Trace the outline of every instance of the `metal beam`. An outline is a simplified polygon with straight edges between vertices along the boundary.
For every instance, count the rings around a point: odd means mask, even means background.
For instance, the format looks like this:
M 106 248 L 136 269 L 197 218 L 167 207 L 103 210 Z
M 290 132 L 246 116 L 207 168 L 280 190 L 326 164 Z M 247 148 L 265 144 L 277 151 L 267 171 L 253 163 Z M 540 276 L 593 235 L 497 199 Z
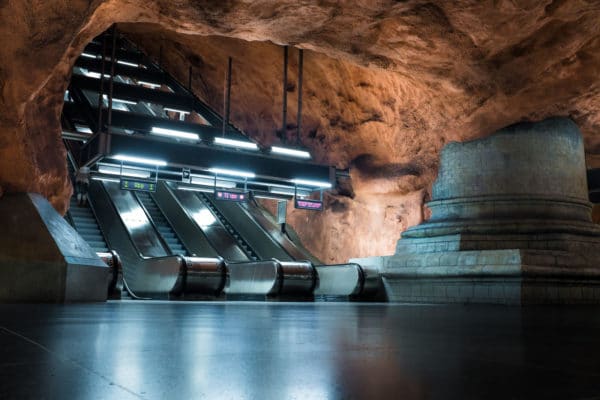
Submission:
M 220 168 L 246 171 L 251 172 L 264 179 L 272 179 L 284 181 L 291 181 L 295 179 L 305 179 L 336 184 L 330 181 L 331 177 L 331 167 L 263 155 L 219 148 L 214 146 L 208 146 L 184 144 L 152 137 L 132 136 L 113 134 L 110 141 L 110 148 L 101 153 L 105 156 L 120 154 L 125 154 L 163 160 L 169 163 L 169 168 L 188 168 L 196 170 L 207 170 L 211 168 Z M 95 137 L 88 142 L 89 147 L 100 150 L 100 146 L 89 142 L 99 141 L 100 137 Z M 96 155 L 91 154 L 87 157 L 97 159 Z
M 136 64 L 151 63 L 144 54 L 138 51 L 125 50 L 117 47 L 116 54 L 116 58 L 122 61 Z M 102 45 L 93 42 L 88 44 L 85 48 L 83 52 L 88 54 L 97 55 L 102 55 Z M 112 48 L 113 46 L 109 44 L 107 47 L 107 53 L 112 52 Z
M 166 84 L 165 75 L 164 73 L 156 71 L 124 65 L 117 63 L 115 65 L 115 74 L 128 77 L 134 79 L 149 82 L 154 82 L 160 84 Z M 91 59 L 83 57 L 79 57 L 74 66 L 83 68 L 91 72 L 102 73 L 102 59 Z M 106 61 L 106 68 L 109 70 L 112 66 L 112 61 Z

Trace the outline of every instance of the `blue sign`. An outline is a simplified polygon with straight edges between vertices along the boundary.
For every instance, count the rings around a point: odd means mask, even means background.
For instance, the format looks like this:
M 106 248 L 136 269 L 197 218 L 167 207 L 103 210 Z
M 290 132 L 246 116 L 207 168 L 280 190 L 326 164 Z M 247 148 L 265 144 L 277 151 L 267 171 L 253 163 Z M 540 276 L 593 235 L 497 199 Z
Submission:
M 156 192 L 156 182 L 152 181 L 147 181 L 135 179 L 126 179 L 122 178 L 120 181 L 120 188 L 123 190 L 141 191 L 152 192 Z

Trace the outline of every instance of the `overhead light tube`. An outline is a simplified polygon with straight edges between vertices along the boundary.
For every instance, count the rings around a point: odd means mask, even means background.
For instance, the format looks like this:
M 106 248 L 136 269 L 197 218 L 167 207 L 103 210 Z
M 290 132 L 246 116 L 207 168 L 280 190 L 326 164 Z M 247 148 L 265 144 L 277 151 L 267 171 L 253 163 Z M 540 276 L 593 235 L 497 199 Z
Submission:
M 310 159 L 311 157 L 310 153 L 306 151 L 302 150 L 288 148 L 284 147 L 276 146 L 272 146 L 271 149 L 271 153 L 290 156 L 299 158 Z
M 220 137 L 214 137 L 214 143 L 219 145 L 231 147 L 242 148 L 250 150 L 257 151 L 258 149 L 257 144 L 249 141 L 244 141 L 231 139 Z
M 139 64 L 137 64 L 120 60 L 117 60 L 117 64 L 126 65 L 124 66 L 129 66 L 137 68 L 139 67 Z
M 161 160 L 153 159 L 149 158 L 133 156 L 125 155 L 118 154 L 110 157 L 112 158 L 121 161 L 125 162 L 129 162 L 157 166 L 166 166 L 168 162 Z
M 327 182 L 318 181 L 302 179 L 294 179 L 291 181 L 297 185 L 298 185 L 321 188 L 330 188 L 332 187 L 331 183 Z
M 173 112 L 180 113 L 185 115 L 190 114 L 190 111 L 187 111 L 173 108 L 169 107 L 163 107 L 164 110 L 167 111 Z
M 117 102 L 132 105 L 137 105 L 137 102 L 129 100 L 122 99 L 113 97 L 113 102 Z M 103 95 L 103 98 L 108 101 L 108 97 L 107 95 Z
M 162 136 L 172 137 L 184 139 L 191 140 L 199 141 L 200 139 L 198 134 L 194 133 L 176 130 L 158 127 L 152 127 L 151 134 Z
M 155 89 L 158 88 L 159 88 L 163 85 L 150 82 L 138 80 L 138 84 L 149 86 L 150 86 Z

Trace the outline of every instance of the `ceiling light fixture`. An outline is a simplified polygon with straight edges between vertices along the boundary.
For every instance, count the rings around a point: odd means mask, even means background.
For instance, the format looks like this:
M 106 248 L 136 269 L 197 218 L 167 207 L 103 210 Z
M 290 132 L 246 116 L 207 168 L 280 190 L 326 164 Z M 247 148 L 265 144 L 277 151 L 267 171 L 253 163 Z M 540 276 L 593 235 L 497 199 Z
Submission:
M 169 107 L 163 107 L 165 111 L 176 112 L 176 113 L 180 113 L 185 115 L 190 114 L 190 111 L 187 111 L 173 108 Z
M 297 185 L 300 186 L 304 186 L 322 188 L 330 188 L 332 187 L 331 183 L 327 182 L 317 181 L 302 179 L 293 179 L 292 182 Z
M 198 134 L 194 133 L 176 130 L 158 127 L 152 127 L 151 134 L 155 135 L 171 137 L 179 138 L 183 139 L 199 141 L 200 139 Z
M 120 60 L 117 60 L 117 64 L 126 65 L 124 66 L 129 66 L 137 68 L 139 67 L 139 64 L 137 64 Z
M 271 149 L 271 153 L 290 156 L 299 158 L 310 159 L 311 157 L 310 153 L 307 151 L 277 146 L 272 146 Z
M 125 162 L 129 162 L 157 166 L 166 166 L 168 162 L 161 160 L 153 159 L 149 158 L 133 156 L 125 155 L 118 154 L 110 157 L 112 158 L 121 161 Z
M 159 88 L 163 85 L 159 84 L 145 81 L 137 80 L 138 84 L 142 85 L 151 86 L 154 90 L 155 88 Z
M 242 148 L 254 151 L 256 151 L 259 149 L 257 144 L 249 141 L 245 141 L 230 139 L 222 137 L 214 137 L 214 143 L 219 145 L 231 147 Z

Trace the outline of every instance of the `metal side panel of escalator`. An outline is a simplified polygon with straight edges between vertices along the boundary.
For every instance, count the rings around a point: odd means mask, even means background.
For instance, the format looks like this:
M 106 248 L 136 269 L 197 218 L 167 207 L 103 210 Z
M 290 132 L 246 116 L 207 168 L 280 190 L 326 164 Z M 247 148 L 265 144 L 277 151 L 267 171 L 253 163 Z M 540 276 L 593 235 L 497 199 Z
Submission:
M 213 246 L 204 232 L 200 229 L 199 222 L 207 218 L 201 215 L 202 211 L 197 209 L 187 210 L 181 203 L 167 183 L 161 181 L 157 183 L 157 188 L 156 192 L 150 195 L 172 228 L 174 232 L 191 256 L 202 257 L 218 257 L 222 256 Z M 240 260 L 245 260 L 243 253 L 240 256 Z
M 257 255 L 259 259 L 268 259 L 275 258 L 281 261 L 292 261 L 294 260 L 242 207 L 235 202 L 224 201 L 215 200 L 213 195 L 201 193 L 200 196 L 207 205 L 216 213 L 220 214 L 232 228 L 254 251 Z
M 171 254 L 178 254 L 184 256 L 190 255 L 167 219 L 149 192 L 136 192 L 135 195 L 143 207 L 154 226 L 166 244 Z
M 188 217 L 204 235 L 211 246 L 219 255 L 229 262 L 234 262 L 257 261 L 253 256 L 251 249 L 242 247 L 237 241 L 233 234 L 226 229 L 219 219 L 207 205 L 192 191 L 174 190 L 173 193 L 178 205 L 180 205 Z
M 280 226 L 275 220 L 272 215 L 253 199 L 252 199 L 246 203 L 241 203 L 240 207 L 263 228 L 264 231 L 268 234 L 295 260 L 308 260 L 317 266 L 323 263 L 300 244 L 291 239 L 287 234 L 282 232 Z

